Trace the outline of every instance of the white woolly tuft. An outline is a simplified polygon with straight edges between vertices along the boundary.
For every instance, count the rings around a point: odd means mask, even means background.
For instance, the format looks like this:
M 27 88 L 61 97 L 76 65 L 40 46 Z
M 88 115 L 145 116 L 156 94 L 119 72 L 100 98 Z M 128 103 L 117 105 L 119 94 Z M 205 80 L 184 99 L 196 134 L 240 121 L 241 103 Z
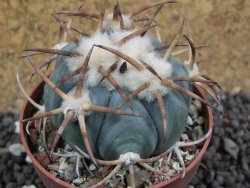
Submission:
M 107 46 L 112 47 L 113 44 L 109 37 L 106 33 L 98 33 L 100 32 L 96 33 L 89 38 L 85 37 L 83 37 L 80 39 L 79 46 L 76 51 L 84 55 L 80 57 L 78 57 L 68 58 L 67 61 L 68 59 L 67 63 L 70 70 L 71 71 L 73 71 L 81 67 L 89 51 L 95 43 L 96 44 L 101 44 Z M 94 48 L 93 53 L 92 53 L 89 65 L 90 67 L 102 65 L 108 61 L 111 60 L 109 61 L 115 60 L 115 56 L 114 55 L 103 50 L 98 48 Z
M 80 42 L 80 46 L 77 48 L 77 52 L 78 52 L 84 55 L 81 57 L 68 58 L 67 63 L 68 66 L 70 71 L 74 71 L 82 66 L 89 51 L 94 44 L 100 44 L 106 46 L 111 47 L 114 45 L 113 44 L 108 35 L 109 34 L 103 33 L 95 33 L 94 35 L 89 38 L 85 37 L 81 38 Z M 93 86 L 97 85 L 101 77 L 98 70 L 99 66 L 107 67 L 111 64 L 117 60 L 117 57 L 111 53 L 99 48 L 94 48 L 93 52 L 90 59 L 89 66 L 89 70 L 87 74 L 87 81 L 88 85 Z
M 136 37 L 131 40 L 130 40 L 120 47 L 120 49 L 121 51 L 126 53 L 129 56 L 137 60 L 141 58 L 147 54 L 153 48 L 152 43 L 152 39 L 148 38 L 150 37 L 144 36 L 146 37 Z
M 150 51 L 153 47 L 152 43 L 152 39 L 147 36 L 141 37 L 139 36 L 129 40 L 121 46 L 119 46 L 115 43 L 130 34 L 136 30 L 129 30 L 121 31 L 119 27 L 119 23 L 113 22 L 112 15 L 108 15 L 107 19 L 104 22 L 104 26 L 105 28 L 109 26 L 112 27 L 112 32 L 108 33 L 94 33 L 90 38 L 83 37 L 80 41 L 79 46 L 76 51 L 84 55 L 80 57 L 67 58 L 67 65 L 70 71 L 73 71 L 82 66 L 83 63 L 89 51 L 94 44 L 101 45 L 113 48 L 118 50 L 129 56 L 138 62 L 142 64 L 140 60 L 141 60 L 151 66 L 163 79 L 171 75 L 172 71 L 172 66 L 161 58 L 154 52 Z M 105 50 L 95 47 L 91 56 L 89 64 L 89 69 L 86 76 L 85 81 L 85 87 L 93 87 L 99 84 L 102 76 L 99 72 L 99 67 L 102 66 L 106 70 L 115 62 L 119 59 L 118 67 L 112 74 L 112 75 L 120 86 L 124 89 L 126 89 L 132 92 L 145 82 L 149 82 L 150 86 L 138 95 L 140 98 L 144 98 L 148 101 L 151 101 L 155 99 L 155 91 L 160 90 L 163 96 L 165 94 L 170 90 L 161 84 L 161 80 L 145 68 L 144 70 L 140 72 L 127 62 L 127 71 L 124 73 L 120 73 L 119 68 L 123 64 L 124 60 Z M 106 79 L 101 83 L 109 89 L 114 89 L 112 85 Z M 128 17 L 124 16 L 124 20 L 128 20 Z M 129 25 L 129 20 L 125 22 Z
M 77 99 L 72 96 L 76 93 L 75 92 L 75 88 L 74 88 L 67 94 L 70 96 L 67 100 L 63 101 L 62 106 L 63 110 L 64 108 L 64 112 L 65 114 L 68 110 L 72 110 L 75 114 L 76 113 L 82 112 L 82 107 L 81 105 L 85 103 L 90 103 L 89 93 L 88 90 L 84 89 L 83 90 L 83 95 L 82 97 Z M 89 112 L 84 115 L 88 115 L 91 113 Z

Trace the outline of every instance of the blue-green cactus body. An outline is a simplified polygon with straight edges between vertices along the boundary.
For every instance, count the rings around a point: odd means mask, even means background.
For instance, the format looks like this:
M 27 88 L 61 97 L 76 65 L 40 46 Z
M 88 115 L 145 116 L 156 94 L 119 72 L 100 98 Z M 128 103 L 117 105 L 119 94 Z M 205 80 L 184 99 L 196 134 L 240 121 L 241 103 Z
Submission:
M 131 100 L 131 103 L 136 114 L 142 115 L 142 117 L 138 117 L 124 116 L 97 112 L 93 112 L 88 116 L 86 116 L 86 124 L 88 136 L 92 150 L 95 156 L 107 160 L 118 159 L 120 155 L 129 152 L 133 152 L 138 154 L 143 158 L 147 158 L 153 155 L 159 154 L 165 151 L 178 141 L 179 138 L 185 127 L 188 115 L 188 109 L 190 102 L 190 97 L 175 90 L 172 90 L 163 97 L 167 114 L 167 135 L 164 136 L 163 131 L 161 114 L 158 102 L 156 100 L 149 103 L 145 100 L 137 98 Z M 110 107 L 116 109 L 123 100 L 117 91 L 111 91 L 102 86 L 95 86 L 97 87 L 88 88 L 91 103 L 95 105 Z M 80 129 L 78 125 L 77 121 L 71 121 L 63 132 L 62 136 L 65 142 L 70 145 L 75 145 L 84 150 L 85 148 Z M 44 92 L 44 101 L 46 112 L 60 107 L 62 100 L 51 89 L 46 86 Z M 60 82 L 58 81 L 70 72 L 65 64 L 65 57 L 59 56 L 57 59 L 56 69 L 52 74 L 50 78 L 54 83 Z M 169 60 L 173 67 L 172 76 L 178 76 L 187 77 L 188 73 L 182 64 L 170 56 Z M 67 93 L 76 85 L 76 79 L 72 78 L 59 86 L 60 89 Z M 63 119 L 63 114 L 50 118 L 51 122 L 54 126 L 59 127 Z M 186 89 L 190 90 L 191 86 L 186 82 L 175 82 Z M 72 43 L 65 48 L 67 50 L 72 50 L 76 48 Z M 131 111 L 128 106 L 123 106 L 121 109 L 131 113 Z M 159 45 L 160 44 L 154 41 L 155 45 Z

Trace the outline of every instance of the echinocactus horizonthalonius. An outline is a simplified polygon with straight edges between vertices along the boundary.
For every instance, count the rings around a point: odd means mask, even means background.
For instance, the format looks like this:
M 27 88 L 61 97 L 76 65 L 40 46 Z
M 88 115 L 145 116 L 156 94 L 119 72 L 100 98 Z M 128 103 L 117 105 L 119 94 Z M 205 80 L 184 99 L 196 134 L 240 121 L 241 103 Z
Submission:
M 215 90 L 218 84 L 206 76 L 199 73 L 198 66 L 195 60 L 195 47 L 193 43 L 191 33 L 184 35 L 186 49 L 182 52 L 189 51 L 189 59 L 183 63 L 179 62 L 171 55 L 173 50 L 182 36 L 184 26 L 189 27 L 188 21 L 184 18 L 180 28 L 170 46 L 162 46 L 160 39 L 154 39 L 148 35 L 149 30 L 158 30 L 154 20 L 165 4 L 175 2 L 168 0 L 157 2 L 144 6 L 131 14 L 123 15 L 118 1 L 114 8 L 114 13 L 105 15 L 105 11 L 107 4 L 107 0 L 105 0 L 100 14 L 89 14 L 79 9 L 72 11 L 65 11 L 58 13 L 69 16 L 77 16 L 94 19 L 99 24 L 96 32 L 77 38 L 72 42 L 66 42 L 65 36 L 73 36 L 73 31 L 70 26 L 70 22 L 66 22 L 53 15 L 56 20 L 60 25 L 61 33 L 61 41 L 51 49 L 38 48 L 24 50 L 33 52 L 25 55 L 37 74 L 46 82 L 43 96 L 44 106 L 37 105 L 30 99 L 39 109 L 38 113 L 23 121 L 30 123 L 35 120 L 42 119 L 46 121 L 48 116 L 51 124 L 58 129 L 51 151 L 52 156 L 61 136 L 65 144 L 69 145 L 82 155 L 96 164 L 107 165 L 117 165 L 111 173 L 111 175 L 120 169 L 123 163 L 129 165 L 129 170 L 133 175 L 133 164 L 137 163 L 150 170 L 157 172 L 145 163 L 160 159 L 173 148 L 178 154 L 178 147 L 175 147 L 186 125 L 191 97 L 209 105 L 204 99 L 192 92 L 193 84 L 198 85 L 202 88 L 219 103 Z M 147 19 L 143 27 L 138 27 L 133 18 L 150 8 L 156 8 L 155 13 Z M 39 67 L 32 62 L 31 56 L 41 53 L 48 53 L 53 54 L 49 60 L 45 62 Z M 49 78 L 40 69 L 56 59 L 56 66 Z M 108 180 L 105 178 L 99 185 Z M 181 163 L 184 171 L 186 166 Z M 212 132 L 210 131 L 202 140 Z

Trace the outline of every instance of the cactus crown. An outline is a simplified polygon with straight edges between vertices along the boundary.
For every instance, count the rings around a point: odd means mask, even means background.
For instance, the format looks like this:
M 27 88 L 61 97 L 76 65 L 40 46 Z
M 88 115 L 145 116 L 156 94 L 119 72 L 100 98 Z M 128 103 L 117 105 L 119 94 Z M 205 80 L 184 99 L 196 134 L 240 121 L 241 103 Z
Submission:
M 99 15 L 84 12 L 79 8 L 73 11 L 65 11 L 57 13 L 69 16 L 78 16 L 97 20 L 98 28 L 95 33 L 77 38 L 72 42 L 66 42 L 65 36 L 73 36 L 73 31 L 70 26 L 71 22 L 65 22 L 54 15 L 55 20 L 60 24 L 61 38 L 60 42 L 51 49 L 38 48 L 24 50 L 31 52 L 25 55 L 37 74 L 46 82 L 43 99 L 45 109 L 38 105 L 26 95 L 28 99 L 39 108 L 39 112 L 24 121 L 29 123 L 38 119 L 45 119 L 45 125 L 47 118 L 58 130 L 51 149 L 51 154 L 53 154 L 61 136 L 67 144 L 73 147 L 76 151 L 96 164 L 109 165 L 117 165 L 111 174 L 100 183 L 104 182 L 121 168 L 121 162 L 130 166 L 135 162 L 152 171 L 162 174 L 145 163 L 159 159 L 168 153 L 168 150 L 174 147 L 185 127 L 188 116 L 188 109 L 191 97 L 209 105 L 204 99 L 192 92 L 192 84 L 199 85 L 219 103 L 215 90 L 218 84 L 206 76 L 199 73 L 195 55 L 196 48 L 193 43 L 191 33 L 184 35 L 187 42 L 185 49 L 176 53 L 189 52 L 189 59 L 182 64 L 173 58 L 173 49 L 177 46 L 185 25 L 190 29 L 186 18 L 185 19 L 170 46 L 161 46 L 160 36 L 157 40 L 151 38 L 147 33 L 151 30 L 157 30 L 157 25 L 154 25 L 155 18 L 166 3 L 174 3 L 174 1 L 166 0 L 146 5 L 134 12 L 129 16 L 122 14 L 119 2 L 114 7 L 114 12 L 105 17 L 105 10 L 108 0 L 104 0 L 104 5 Z M 146 24 L 142 27 L 135 26 L 134 16 L 150 8 L 156 7 L 156 11 L 152 17 L 146 19 Z M 52 54 L 51 58 L 39 67 L 32 62 L 31 56 L 41 53 L 48 53 Z M 57 64 L 49 79 L 40 69 L 47 65 L 56 59 Z M 129 167 L 131 174 L 133 174 L 133 167 Z M 18 78 L 20 87 L 24 90 Z

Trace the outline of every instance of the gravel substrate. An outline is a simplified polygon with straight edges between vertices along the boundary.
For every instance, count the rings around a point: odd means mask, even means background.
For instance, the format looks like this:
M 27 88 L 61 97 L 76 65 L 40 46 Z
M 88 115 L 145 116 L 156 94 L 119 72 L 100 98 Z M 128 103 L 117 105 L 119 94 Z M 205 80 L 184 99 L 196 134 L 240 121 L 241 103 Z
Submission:
M 227 93 L 221 94 L 222 101 L 224 108 L 224 114 L 222 118 L 219 117 L 218 112 L 215 112 L 214 125 L 214 129 L 211 144 L 203 159 L 197 174 L 189 185 L 189 188 L 218 188 L 222 187 L 231 188 L 250 188 L 250 104 L 250 95 L 242 92 L 233 96 Z M 26 188 L 44 187 L 35 172 L 31 164 L 30 164 L 25 161 L 25 157 L 22 153 L 18 156 L 14 156 L 9 150 L 9 147 L 15 143 L 21 143 L 18 134 L 15 134 L 15 121 L 19 119 L 18 115 L 7 113 L 5 114 L 0 114 L 0 188 L 17 188 L 21 187 Z
M 190 184 L 189 188 L 223 188 L 221 187 L 230 188 L 250 188 L 250 94 L 241 92 L 232 96 L 225 92 L 221 97 L 224 110 L 224 114 L 222 118 L 219 118 L 214 112 L 214 127 L 213 134 L 210 145 L 202 160 L 202 164 L 199 169 L 197 175 L 195 176 Z
M 25 158 L 25 154 L 23 153 L 19 156 L 13 155 L 9 150 L 10 146 L 14 146 L 17 148 L 13 148 L 17 151 L 20 145 L 12 145 L 15 143 L 21 143 L 20 139 L 18 134 L 15 134 L 15 121 L 19 119 L 18 115 L 10 113 L 5 114 L 0 114 L 0 188 L 38 188 L 42 188 L 44 187 L 42 183 L 36 173 L 32 165 L 26 162 Z

